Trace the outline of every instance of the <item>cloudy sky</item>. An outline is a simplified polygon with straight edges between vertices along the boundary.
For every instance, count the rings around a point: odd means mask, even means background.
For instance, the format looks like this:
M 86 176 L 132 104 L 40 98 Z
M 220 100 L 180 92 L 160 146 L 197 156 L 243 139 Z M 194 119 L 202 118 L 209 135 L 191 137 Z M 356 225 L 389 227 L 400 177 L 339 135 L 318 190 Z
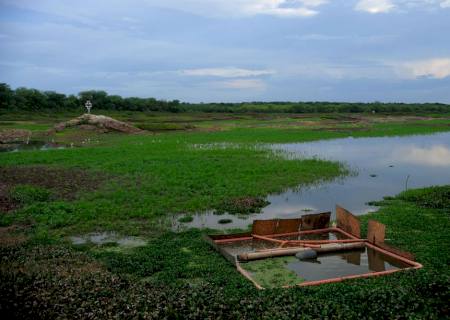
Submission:
M 193 101 L 300 101 L 322 100 L 347 101 L 450 102 L 450 0 L 121 0 L 0 0 L 0 82 L 6 82 L 14 88 L 21 86 L 72 93 L 88 89 L 105 90 L 112 94 Z

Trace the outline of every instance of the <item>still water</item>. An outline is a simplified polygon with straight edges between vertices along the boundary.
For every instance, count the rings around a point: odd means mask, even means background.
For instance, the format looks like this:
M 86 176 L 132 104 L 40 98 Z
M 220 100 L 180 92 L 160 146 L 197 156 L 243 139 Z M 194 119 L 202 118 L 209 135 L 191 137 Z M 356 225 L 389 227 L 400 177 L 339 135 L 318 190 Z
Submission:
M 345 252 L 341 252 L 319 255 L 316 260 L 306 261 L 302 261 L 295 259 L 286 265 L 286 268 L 294 272 L 306 281 L 313 281 L 361 274 L 406 268 L 411 267 L 404 263 L 370 248 L 363 248 L 365 249 Z
M 10 144 L 4 145 L 0 145 L 0 152 L 8 152 L 31 151 L 43 151 L 53 149 L 64 149 L 65 147 L 64 145 L 60 145 L 55 143 L 40 141 L 30 141 L 27 143 Z
M 303 214 L 325 211 L 334 211 L 335 204 L 339 204 L 357 215 L 363 214 L 377 209 L 367 204 L 368 201 L 380 200 L 385 196 L 393 196 L 408 188 L 417 188 L 435 185 L 450 184 L 450 133 L 438 133 L 440 134 L 397 137 L 365 138 L 347 138 L 304 143 L 276 144 L 268 146 L 274 150 L 284 151 L 287 158 L 317 158 L 341 162 L 348 166 L 354 174 L 325 183 L 313 186 L 289 189 L 282 193 L 269 195 L 267 199 L 271 204 L 264 208 L 261 213 L 240 216 L 227 214 L 221 215 L 215 215 L 211 212 L 206 212 L 193 215 L 194 220 L 190 223 L 179 224 L 175 218 L 173 224 L 174 229 L 185 227 L 206 227 L 218 229 L 231 228 L 245 228 L 255 219 L 286 218 L 297 217 Z M 222 219 L 231 219 L 232 223 L 224 224 L 218 223 Z

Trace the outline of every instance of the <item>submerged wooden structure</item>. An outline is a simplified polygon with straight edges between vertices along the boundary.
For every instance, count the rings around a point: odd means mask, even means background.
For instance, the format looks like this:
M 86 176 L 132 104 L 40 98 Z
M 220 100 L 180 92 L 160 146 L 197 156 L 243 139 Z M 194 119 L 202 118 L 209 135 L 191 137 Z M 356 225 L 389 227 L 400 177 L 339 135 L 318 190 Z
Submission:
M 348 279 L 364 278 L 385 275 L 404 270 L 422 268 L 421 264 L 416 262 L 412 254 L 393 247 L 385 243 L 385 225 L 370 219 L 368 225 L 367 239 L 362 239 L 359 219 L 346 209 L 336 205 L 336 222 L 335 226 L 330 226 L 331 212 L 305 215 L 299 218 L 290 219 L 254 220 L 251 231 L 237 234 L 217 235 L 209 235 L 204 238 L 228 260 L 235 265 L 238 271 L 255 285 L 259 290 L 264 288 L 254 280 L 251 274 L 242 268 L 241 264 L 252 260 L 293 255 L 306 250 L 315 250 L 318 254 L 365 248 L 370 248 L 377 252 L 382 254 L 389 258 L 402 263 L 408 267 L 391 270 L 384 270 L 378 267 L 378 271 L 320 280 L 302 282 L 297 286 L 309 286 L 342 281 Z M 262 249 L 245 250 L 245 244 L 251 241 L 259 241 L 266 244 Z M 323 235 L 331 233 L 335 234 L 337 238 L 328 240 L 318 239 L 311 239 L 311 235 Z M 232 252 L 226 248 L 232 243 L 238 247 L 241 243 L 244 249 Z

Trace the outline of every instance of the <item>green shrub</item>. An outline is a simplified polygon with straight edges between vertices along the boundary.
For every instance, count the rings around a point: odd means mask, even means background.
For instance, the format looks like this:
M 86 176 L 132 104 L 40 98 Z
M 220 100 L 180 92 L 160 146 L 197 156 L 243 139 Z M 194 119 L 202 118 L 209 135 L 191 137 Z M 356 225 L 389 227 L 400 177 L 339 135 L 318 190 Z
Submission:
M 183 217 L 182 217 L 177 220 L 182 223 L 187 223 L 192 222 L 194 218 L 192 216 L 188 215 Z
M 419 189 L 409 190 L 400 194 L 399 197 L 401 199 L 409 202 L 413 202 L 423 207 L 439 209 L 450 209 L 450 184 L 445 186 L 436 186 L 423 189 Z
M 31 204 L 37 202 L 45 202 L 50 200 L 53 194 L 49 190 L 44 188 L 27 185 L 18 185 L 11 190 L 10 195 L 13 200 L 23 205 Z

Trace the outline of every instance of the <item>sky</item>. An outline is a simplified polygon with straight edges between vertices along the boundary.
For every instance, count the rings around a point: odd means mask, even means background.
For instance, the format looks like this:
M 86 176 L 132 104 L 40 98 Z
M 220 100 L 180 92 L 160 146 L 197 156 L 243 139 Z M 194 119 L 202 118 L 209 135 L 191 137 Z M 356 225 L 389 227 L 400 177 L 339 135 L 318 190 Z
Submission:
M 5 82 L 14 88 L 22 86 L 71 94 L 90 89 L 104 90 L 111 94 L 195 102 L 284 101 L 413 102 L 435 102 L 450 103 L 450 0 L 121 0 L 0 0 L 0 82 Z

